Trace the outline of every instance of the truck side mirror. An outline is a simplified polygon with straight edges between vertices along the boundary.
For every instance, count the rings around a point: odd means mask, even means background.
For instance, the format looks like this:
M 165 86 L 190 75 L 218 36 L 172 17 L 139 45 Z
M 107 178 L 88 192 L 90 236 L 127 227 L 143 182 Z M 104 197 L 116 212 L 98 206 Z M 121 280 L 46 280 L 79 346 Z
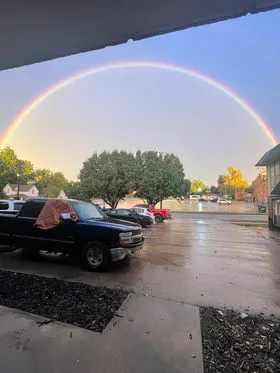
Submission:
M 64 222 L 70 221 L 71 220 L 71 216 L 70 213 L 61 213 L 60 216 L 60 220 Z

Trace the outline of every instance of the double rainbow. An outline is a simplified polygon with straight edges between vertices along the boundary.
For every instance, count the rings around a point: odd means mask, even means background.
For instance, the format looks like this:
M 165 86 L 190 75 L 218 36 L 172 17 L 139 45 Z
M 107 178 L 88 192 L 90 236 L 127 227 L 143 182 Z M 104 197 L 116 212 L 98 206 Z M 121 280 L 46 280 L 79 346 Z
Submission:
M 46 100 L 58 91 L 69 85 L 74 83 L 79 80 L 91 75 L 97 74 L 119 69 L 129 69 L 142 68 L 159 69 L 171 71 L 189 76 L 194 77 L 214 87 L 222 92 L 235 101 L 239 105 L 253 118 L 255 122 L 262 130 L 274 146 L 278 144 L 278 140 L 273 131 L 261 116 L 241 97 L 229 88 L 216 80 L 199 72 L 187 68 L 165 63 L 157 62 L 143 62 L 137 61 L 135 62 L 123 62 L 105 65 L 98 67 L 94 67 L 84 71 L 74 74 L 50 87 L 28 103 L 9 124 L 0 138 L 0 147 L 5 147 L 16 130 L 28 115 Z

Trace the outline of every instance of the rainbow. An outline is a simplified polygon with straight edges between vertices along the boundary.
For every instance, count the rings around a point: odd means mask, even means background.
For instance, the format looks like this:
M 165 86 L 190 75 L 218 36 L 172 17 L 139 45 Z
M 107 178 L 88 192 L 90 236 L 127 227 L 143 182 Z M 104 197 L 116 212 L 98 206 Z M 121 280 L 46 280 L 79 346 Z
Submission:
M 58 91 L 69 85 L 74 83 L 79 80 L 91 75 L 97 74 L 119 69 L 146 68 L 151 68 L 171 71 L 196 78 L 214 87 L 225 94 L 232 99 L 246 111 L 254 120 L 271 142 L 273 146 L 278 145 L 278 140 L 273 131 L 265 121 L 245 100 L 232 90 L 223 84 L 208 76 L 199 72 L 187 68 L 165 63 L 157 62 L 142 62 L 137 61 L 133 62 L 123 62 L 105 65 L 98 67 L 94 67 L 84 71 L 74 74 L 69 77 L 58 82 L 44 91 L 28 103 L 9 124 L 0 138 L 0 147 L 6 147 L 13 134 L 27 116 L 46 100 Z

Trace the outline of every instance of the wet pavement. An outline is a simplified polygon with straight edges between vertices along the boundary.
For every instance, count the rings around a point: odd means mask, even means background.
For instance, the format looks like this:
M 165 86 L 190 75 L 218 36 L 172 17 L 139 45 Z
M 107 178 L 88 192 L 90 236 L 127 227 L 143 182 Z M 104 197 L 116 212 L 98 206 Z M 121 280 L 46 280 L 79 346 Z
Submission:
M 114 267 L 111 271 L 94 273 L 86 272 L 74 265 L 70 265 L 64 260 L 29 262 L 21 260 L 17 254 L 0 254 L 0 268 L 15 270 L 22 272 L 54 277 L 70 281 L 75 281 L 95 285 L 102 285 L 110 287 L 123 287 L 136 293 L 193 305 L 208 305 L 218 307 L 231 307 L 235 309 L 250 309 L 256 312 L 280 314 L 280 233 L 270 231 L 265 227 L 237 225 L 227 221 L 219 220 L 219 216 L 215 219 L 178 219 L 159 224 L 145 230 L 146 242 L 144 249 L 138 254 L 121 264 Z
M 163 208 L 169 209 L 173 212 L 201 212 L 228 213 L 252 213 L 256 214 L 258 211 L 258 204 L 249 202 L 237 201 L 232 201 L 232 205 L 219 205 L 218 203 L 207 201 L 209 202 L 200 202 L 193 200 L 186 199 L 181 201 L 175 200 L 173 199 L 163 200 Z M 119 202 L 118 208 L 131 208 L 138 204 L 143 204 L 143 200 L 136 198 L 127 198 Z M 104 202 L 100 199 L 96 199 L 95 202 L 103 206 Z M 159 204 L 156 206 L 159 207 Z
M 176 215 L 176 219 L 145 229 L 146 243 L 142 252 L 117 265 L 107 272 L 86 272 L 63 256 L 52 256 L 39 261 L 30 262 L 22 260 L 18 252 L 0 254 L 0 269 L 33 274 L 94 285 L 101 285 L 113 288 L 122 287 L 132 291 L 116 316 L 101 335 L 64 324 L 54 322 L 39 327 L 42 323 L 42 318 L 0 306 L 0 370 L 6 373 L 19 371 L 31 373 L 60 372 L 106 372 L 113 369 L 117 373 L 134 371 L 139 372 L 203 372 L 199 310 L 197 306 L 202 305 L 220 308 L 224 307 L 251 312 L 280 315 L 280 232 L 270 231 L 264 226 L 245 226 L 242 220 L 239 225 L 234 222 L 224 220 L 223 215 L 194 217 L 184 214 Z

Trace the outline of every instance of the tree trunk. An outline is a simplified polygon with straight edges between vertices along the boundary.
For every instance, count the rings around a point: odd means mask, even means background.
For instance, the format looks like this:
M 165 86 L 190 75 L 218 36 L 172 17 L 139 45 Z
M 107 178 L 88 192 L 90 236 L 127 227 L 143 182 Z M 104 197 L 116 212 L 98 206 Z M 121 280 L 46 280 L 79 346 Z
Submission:
M 160 209 L 162 209 L 162 205 L 163 201 L 161 197 L 160 204 Z

